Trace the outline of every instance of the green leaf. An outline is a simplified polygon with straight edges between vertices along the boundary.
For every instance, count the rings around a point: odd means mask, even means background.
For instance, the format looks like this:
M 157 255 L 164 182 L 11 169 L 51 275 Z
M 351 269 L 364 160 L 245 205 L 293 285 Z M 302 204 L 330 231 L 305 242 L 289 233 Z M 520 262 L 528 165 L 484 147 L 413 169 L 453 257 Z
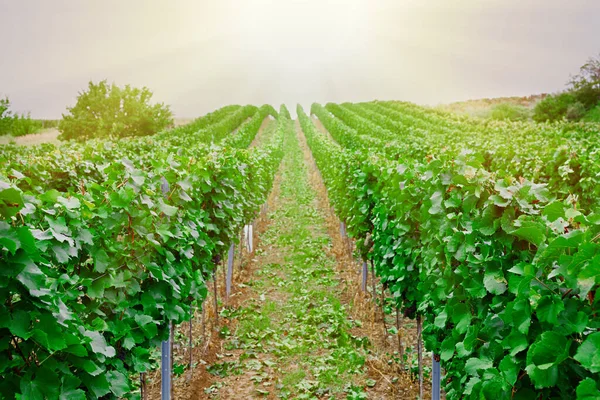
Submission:
M 69 389 L 62 391 L 60 395 L 59 400 L 87 400 L 86 395 L 84 391 L 80 389 Z
M 509 335 L 502 342 L 504 349 L 510 350 L 510 355 L 514 356 L 520 352 L 528 348 L 529 344 L 527 340 L 527 336 L 515 329 L 513 329 Z
M 519 299 L 507 305 L 507 311 L 512 319 L 513 325 L 517 328 L 520 333 L 528 334 L 531 323 L 531 312 L 530 308 L 529 301 L 524 299 Z
M 538 223 L 530 222 L 524 222 L 523 226 L 509 233 L 513 235 L 530 242 L 538 246 L 546 240 L 545 232 L 545 228 L 542 224 Z
M 50 351 L 54 351 L 61 350 L 67 347 L 63 330 L 63 328 L 52 315 L 45 314 L 38 317 L 36 322 L 34 320 L 32 335 L 38 343 L 44 346 Z
M 127 186 L 123 186 L 118 192 L 114 192 L 109 195 L 110 201 L 112 206 L 119 208 L 127 208 L 135 197 L 135 192 L 132 187 Z
M 512 356 L 507 356 L 499 363 L 499 369 L 503 376 L 510 385 L 514 385 L 517 380 L 518 375 L 520 368 Z
M 73 375 L 68 375 L 64 376 L 63 375 L 61 388 L 59 396 L 59 400 L 86 400 L 85 392 L 79 388 L 81 384 L 81 380 Z
M 99 366 L 91 360 L 89 359 L 83 359 L 81 362 L 81 368 L 91 376 L 96 376 L 104 373 L 105 371 Z
M 20 382 L 21 396 L 22 394 L 21 400 L 45 400 L 46 398 L 44 394 L 44 387 L 43 383 L 36 379 L 30 380 L 27 378 L 23 378 Z
M 95 376 L 83 376 L 81 377 L 83 381 L 91 393 L 96 398 L 100 398 L 108 394 L 111 390 L 110 385 L 107 379 L 106 374 L 102 374 Z
M 583 367 L 594 373 L 600 373 L 600 332 L 596 332 L 589 335 L 578 348 L 574 359 L 581 363 Z
M 558 323 L 558 317 L 559 313 L 565 309 L 564 304 L 561 298 L 554 295 L 549 294 L 543 296 L 539 302 L 536 311 L 536 315 L 540 321 L 547 322 L 554 325 Z
M 93 245 L 93 237 L 91 233 L 88 229 L 81 229 L 78 234 L 77 238 L 80 242 L 85 243 L 89 245 Z
M 593 258 L 589 259 L 581 268 L 577 277 L 578 281 L 592 281 L 597 284 L 600 283 L 600 254 L 596 254 Z M 596 251 L 600 252 L 600 246 L 596 246 Z
M 556 385 L 558 378 L 558 365 L 568 357 L 569 341 L 563 336 L 557 333 L 550 331 L 542 333 L 535 342 L 531 345 L 527 354 L 526 363 L 527 363 L 526 370 L 536 388 L 539 389 Z
M 120 372 L 116 371 L 109 371 L 106 373 L 106 377 L 110 385 L 110 389 L 112 393 L 118 397 L 121 397 L 130 392 L 130 388 L 126 376 Z
M 453 309 L 452 317 L 452 321 L 456 324 L 454 329 L 459 333 L 465 333 L 470 324 L 472 316 L 471 317 L 471 312 L 467 304 L 463 303 L 458 303 Z
M 600 399 L 600 390 L 598 390 L 597 384 L 594 380 L 590 378 L 586 378 L 585 380 L 581 381 L 576 390 L 577 400 L 596 400 Z
M 566 321 L 565 326 L 569 328 L 572 332 L 581 333 L 585 330 L 589 321 L 589 317 L 586 313 L 582 311 L 578 311 L 577 313 L 573 312 L 567 312 L 563 314 Z
M 102 354 L 108 357 L 113 357 L 117 354 L 114 348 L 106 343 L 106 340 L 102 334 L 98 332 L 85 330 L 83 333 L 85 336 L 91 339 L 91 343 L 90 343 L 92 350 L 96 353 Z
M 469 375 L 476 376 L 478 375 L 478 371 L 493 368 L 493 362 L 489 359 L 485 358 L 479 359 L 481 358 L 469 358 L 465 365 L 465 370 Z
M 47 191 L 38 197 L 44 202 L 49 203 L 56 203 L 59 196 L 60 196 L 60 191 L 59 193 L 56 189 L 52 189 L 48 191 Z
M 140 314 L 136 314 L 134 317 L 135 321 L 137 322 L 140 327 L 142 327 L 148 324 L 153 323 L 153 319 L 151 316 L 147 315 Z
M 168 205 L 164 203 L 161 200 L 158 205 L 160 211 L 164 213 L 164 214 L 168 216 L 173 216 L 177 214 L 178 208 L 173 206 Z
M 85 357 L 89 354 L 88 353 L 86 349 L 83 345 L 78 344 L 74 344 L 67 347 L 64 351 L 75 355 L 79 357 Z
M 478 231 L 483 235 L 488 236 L 493 235 L 496 231 L 499 225 L 499 217 L 495 211 L 495 207 L 491 206 L 483 210 L 481 219 L 474 222 L 474 229 Z
M 17 214 L 24 205 L 24 202 L 22 197 L 21 192 L 16 189 L 12 188 L 8 188 L 6 189 L 0 190 L 0 215 L 6 219 L 8 219 Z
M 443 311 L 441 311 L 436 317 L 434 323 L 435 326 L 439 328 L 444 328 L 447 318 L 447 314 L 445 310 Z
M 446 361 L 450 360 L 453 356 L 455 352 L 455 341 L 451 336 L 447 336 L 444 340 L 441 345 L 441 350 L 440 357 L 442 361 Z
M 41 297 L 46 295 L 51 292 L 46 288 L 46 275 L 29 259 L 26 265 L 17 277 L 17 278 L 23 285 L 29 289 L 31 295 L 37 297 Z
M 16 310 L 12 315 L 12 317 L 8 327 L 12 334 L 16 336 L 24 339 L 28 339 L 32 335 L 31 326 L 31 321 L 29 313 L 23 310 Z
M 61 204 L 66 208 L 70 210 L 72 210 L 80 208 L 81 204 L 79 200 L 77 198 L 73 197 L 72 197 L 68 199 L 61 196 L 60 196 L 58 197 L 57 198 L 57 202 Z
M 553 201 L 555 202 L 550 203 L 543 208 L 542 214 L 547 218 L 549 222 L 553 222 L 560 218 L 565 218 L 565 207 L 563 203 L 558 201 Z
M 428 211 L 431 215 L 439 214 L 442 210 L 443 193 L 440 191 L 436 191 L 431 197 L 430 199 L 432 204 Z
M 45 364 L 36 370 L 36 380 L 41 384 L 44 389 L 44 394 L 45 398 L 57 398 L 59 395 L 59 387 L 56 383 L 61 381 L 58 375 L 53 369 L 49 368 L 47 364 Z
M 67 264 L 69 260 L 69 256 L 67 252 L 62 246 L 57 244 L 57 245 L 52 246 L 52 249 L 54 253 L 57 262 L 61 264 Z
M 95 250 L 92 254 L 94 261 L 94 267 L 96 272 L 100 273 L 104 273 L 109 265 L 110 265 L 110 259 L 106 252 L 102 249 Z
M 484 285 L 487 290 L 491 293 L 496 295 L 500 295 L 504 293 L 507 289 L 507 282 L 503 275 L 501 271 L 491 272 L 485 272 L 484 279 Z
M 3 221 L 0 221 L 0 248 L 5 247 L 8 251 L 14 255 L 17 249 L 21 248 L 21 243 L 17 234 L 10 226 L 9 224 Z

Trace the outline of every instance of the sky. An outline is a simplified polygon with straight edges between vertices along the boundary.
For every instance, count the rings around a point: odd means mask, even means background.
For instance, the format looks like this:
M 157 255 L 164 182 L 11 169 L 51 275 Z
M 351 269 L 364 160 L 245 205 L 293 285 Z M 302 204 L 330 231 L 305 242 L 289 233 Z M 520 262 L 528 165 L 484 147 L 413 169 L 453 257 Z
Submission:
M 293 110 L 297 102 L 308 108 L 312 102 L 388 100 L 402 100 L 431 105 L 470 99 L 555 92 L 564 89 L 570 74 L 575 74 L 588 57 L 600 54 L 600 0 L 207 0 L 37 0 L 0 0 L 0 96 L 8 96 L 17 112 L 30 111 L 35 118 L 59 118 L 91 81 L 106 79 L 119 85 L 146 86 L 154 92 L 153 101 L 168 103 L 177 117 L 196 117 L 227 104 L 286 104 Z

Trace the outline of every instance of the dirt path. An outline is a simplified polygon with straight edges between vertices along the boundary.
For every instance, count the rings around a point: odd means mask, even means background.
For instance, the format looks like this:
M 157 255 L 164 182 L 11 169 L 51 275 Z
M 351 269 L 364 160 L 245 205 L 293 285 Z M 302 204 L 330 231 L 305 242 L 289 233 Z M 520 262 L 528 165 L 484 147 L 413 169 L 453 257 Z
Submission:
M 336 274 L 341 286 L 341 300 L 347 307 L 351 318 L 361 323 L 351 330 L 355 336 L 368 337 L 370 342 L 366 363 L 366 371 L 368 378 L 366 389 L 368 399 L 417 399 L 419 394 L 417 375 L 418 370 L 416 361 L 417 335 L 415 321 L 404 317 L 400 314 L 397 319 L 389 304 L 386 304 L 385 325 L 381 305 L 381 283 L 376 279 L 375 288 L 376 300 L 374 304 L 372 274 L 368 278 L 367 292 L 362 291 L 361 263 L 353 257 L 353 241 L 340 235 L 340 221 L 333 211 L 329 202 L 325 185 L 317 168 L 305 138 L 298 124 L 297 129 L 301 145 L 309 172 L 311 185 L 317 193 L 320 208 L 325 211 L 328 233 L 332 240 L 331 254 L 336 258 Z M 425 367 L 424 398 L 430 398 L 430 382 L 428 381 L 430 360 L 425 356 Z M 319 120 L 314 117 L 313 122 L 319 130 L 333 141 L 329 133 Z
M 60 133 L 56 128 L 52 128 L 41 131 L 40 133 L 16 137 L 10 136 L 11 135 L 0 136 L 0 144 L 7 144 L 13 141 L 18 145 L 35 145 L 43 143 L 49 143 L 58 144 L 59 142 L 58 137 Z
M 315 126 L 319 131 L 330 139 L 333 144 L 334 142 L 337 146 L 337 143 L 333 138 L 329 132 L 325 127 L 321 121 L 315 116 L 312 116 L 312 121 Z
M 10 135 L 6 135 L 0 136 L 0 145 L 5 144 L 9 144 L 12 140 L 18 145 L 36 145 L 44 143 L 51 143 L 56 145 L 60 144 L 58 137 L 61 133 L 55 128 L 48 128 L 50 129 L 45 129 L 38 133 L 18 137 L 14 137 Z M 188 124 L 194 120 L 190 118 L 176 118 L 174 121 L 174 126 L 176 127 Z
M 277 174 L 266 212 L 257 220 L 255 236 L 256 250 L 251 254 L 236 251 L 236 264 L 232 297 L 224 299 L 223 274 L 217 279 L 219 296 L 219 323 L 216 327 L 212 295 L 205 301 L 206 326 L 202 327 L 200 313 L 196 317 L 192 335 L 195 345 L 192 355 L 195 364 L 192 380 L 188 371 L 175 379 L 175 398 L 190 399 L 312 398 L 341 399 L 416 399 L 418 394 L 415 358 L 416 335 L 414 321 L 400 318 L 399 334 L 384 330 L 381 308 L 374 306 L 372 292 L 362 292 L 359 263 L 351 256 L 352 242 L 339 235 L 339 221 L 330 207 L 325 187 L 300 128 L 297 124 L 296 136 L 286 138 L 285 149 L 286 155 Z M 176 345 L 176 363 L 184 362 L 190 354 L 183 349 L 184 341 Z M 159 399 L 159 377 L 154 375 L 150 399 Z M 392 329 L 396 323 L 394 315 L 386 315 L 386 328 Z M 188 324 L 183 324 L 179 330 L 181 338 L 187 336 Z M 381 285 L 377 282 L 377 299 L 381 293 Z
M 277 123 L 275 119 L 273 119 L 269 116 L 267 116 L 262 123 L 255 137 L 249 147 L 250 148 L 256 147 L 260 147 L 266 137 L 269 137 L 272 132 L 277 128 Z
M 217 361 L 206 367 L 216 378 L 203 390 L 206 397 L 222 399 L 271 398 L 361 398 L 366 382 L 364 371 L 367 339 L 353 335 L 351 331 L 357 322 L 349 319 L 345 307 L 340 300 L 341 288 L 335 274 L 335 257 L 331 254 L 332 240 L 328 234 L 324 211 L 320 208 L 316 193 L 309 180 L 308 167 L 297 136 L 286 138 L 285 148 L 286 152 L 281 171 L 280 195 L 269 211 L 270 222 L 261 239 L 253 264 L 258 267 L 244 286 L 248 287 L 243 303 L 224 312 L 231 321 L 227 329 L 222 329 L 221 334 L 225 337 Z

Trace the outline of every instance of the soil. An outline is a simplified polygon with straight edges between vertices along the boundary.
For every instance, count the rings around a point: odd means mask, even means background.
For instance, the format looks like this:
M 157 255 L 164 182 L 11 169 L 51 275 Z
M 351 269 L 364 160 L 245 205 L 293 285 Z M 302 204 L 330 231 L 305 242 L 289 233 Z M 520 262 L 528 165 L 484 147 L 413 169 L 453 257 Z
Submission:
M 13 137 L 9 135 L 0 136 L 0 144 L 7 144 L 13 141 L 18 145 L 35 145 L 45 143 L 50 143 L 57 144 L 61 142 L 57 139 L 60 133 L 55 127 L 50 129 L 46 129 L 39 133 L 16 137 Z

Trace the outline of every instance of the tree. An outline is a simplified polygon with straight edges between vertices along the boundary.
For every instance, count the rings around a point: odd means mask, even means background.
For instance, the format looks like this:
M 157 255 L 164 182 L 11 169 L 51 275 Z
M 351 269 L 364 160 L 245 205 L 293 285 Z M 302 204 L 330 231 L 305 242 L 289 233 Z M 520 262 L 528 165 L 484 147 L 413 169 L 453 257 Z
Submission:
M 0 135 L 9 134 L 11 129 L 12 123 L 13 118 L 12 113 L 10 110 L 10 102 L 7 96 L 6 98 L 2 99 L 0 97 Z
M 4 135 L 21 136 L 35 133 L 42 129 L 42 122 L 39 120 L 33 120 L 29 115 L 13 113 L 10 109 L 10 102 L 7 96 L 6 98 L 0 100 L 0 135 Z
M 582 103 L 587 110 L 588 110 L 596 106 L 600 101 L 600 53 L 596 58 L 590 57 L 584 65 L 580 67 L 580 73 L 571 77 L 569 84 L 578 102 Z
M 574 94 L 570 92 L 564 92 L 554 95 L 549 95 L 535 105 L 533 116 L 533 120 L 537 122 L 554 121 L 559 121 L 566 117 L 570 107 L 577 102 L 577 100 Z
M 105 137 L 120 138 L 130 136 L 142 136 L 154 134 L 172 125 L 173 121 L 169 107 L 161 103 L 150 105 L 152 93 L 148 88 L 134 88 L 129 85 L 121 88 L 113 84 L 109 85 L 105 79 L 97 84 L 89 82 L 88 91 L 80 92 L 74 107 L 68 108 L 69 115 L 64 114 L 58 128 L 61 132 L 60 139 L 69 139 L 84 140 L 92 138 Z
M 580 73 L 572 77 L 569 83 L 573 88 L 573 89 L 577 90 L 583 87 L 589 86 L 593 88 L 600 89 L 600 53 L 596 58 L 590 57 L 584 65 L 580 67 Z

